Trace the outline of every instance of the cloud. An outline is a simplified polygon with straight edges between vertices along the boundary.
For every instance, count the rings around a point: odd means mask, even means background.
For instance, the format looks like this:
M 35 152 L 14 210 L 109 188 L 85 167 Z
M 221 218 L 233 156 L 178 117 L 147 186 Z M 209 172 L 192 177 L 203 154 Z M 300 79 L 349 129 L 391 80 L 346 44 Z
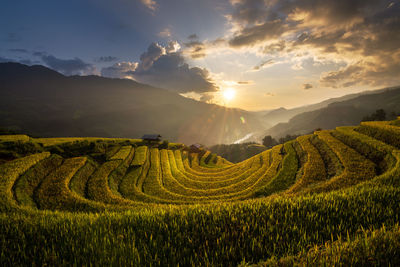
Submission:
M 190 57 L 194 59 L 203 58 L 206 56 L 206 47 L 204 43 L 197 40 L 192 39 L 190 42 L 184 44 L 185 46 L 185 47 L 189 48 L 189 53 Z
M 279 40 L 279 41 L 271 43 L 271 44 L 266 45 L 263 47 L 262 48 L 262 52 L 265 54 L 274 54 L 285 50 L 286 46 L 286 42 L 283 40 Z
M 157 2 L 153 0 L 140 0 L 142 3 L 144 5 L 149 9 L 152 11 L 155 11 L 157 8 Z
M 154 63 L 157 60 L 163 55 L 166 54 L 166 48 L 162 46 L 157 43 L 152 43 L 148 48 L 146 52 L 143 53 L 140 57 L 140 62 L 138 66 L 138 71 L 145 71 L 149 69 Z
M 333 87 L 335 88 L 339 84 L 343 85 L 345 83 L 350 84 L 347 82 L 351 79 L 355 80 L 354 79 L 360 76 L 363 71 L 362 67 L 355 64 L 356 65 L 352 65 L 345 67 L 340 68 L 338 71 L 331 71 L 323 74 L 320 80 L 321 84 L 328 87 Z
M 206 55 L 206 44 L 203 42 L 199 41 L 199 37 L 195 34 L 190 34 L 192 35 L 188 36 L 189 42 L 185 43 L 184 44 L 185 47 L 188 48 L 188 52 L 191 58 L 194 59 L 204 58 Z
M 103 63 L 107 63 L 112 62 L 118 60 L 118 58 L 113 56 L 101 56 L 97 58 L 96 57 L 95 62 Z
M 2 57 L 0 55 L 0 63 L 14 62 L 23 64 L 28 65 L 39 64 L 42 62 L 38 61 L 34 61 L 30 59 L 14 59 Z
M 188 39 L 191 40 L 198 40 L 199 38 L 197 34 L 192 34 L 188 36 Z
M 270 92 L 264 93 L 263 97 L 264 96 L 265 97 L 274 97 L 276 94 Z
M 380 86 L 385 86 L 398 85 L 399 81 L 400 67 L 400 52 L 398 54 L 384 58 L 379 61 L 372 62 L 364 61 L 357 62 L 343 67 L 336 71 L 325 72 L 321 74 L 320 82 L 323 86 L 335 88 L 348 87 L 357 85 Z
M 166 47 L 165 46 L 166 53 L 174 53 L 179 51 L 181 47 L 179 43 L 176 41 L 171 41 L 171 43 L 170 41 Z
M 202 93 L 204 94 L 201 94 L 201 96 L 199 100 L 203 102 L 210 103 L 211 103 L 214 98 L 214 95 L 206 93 Z
M 15 42 L 19 42 L 21 41 L 21 37 L 16 33 L 8 32 L 10 33 L 7 33 L 3 39 L 6 42 L 14 43 Z
M 92 64 L 87 63 L 80 59 L 76 57 L 72 59 L 64 59 L 56 58 L 55 56 L 51 55 L 41 52 L 34 52 L 33 54 L 40 57 L 43 62 L 49 67 L 66 75 L 85 75 L 94 74 L 96 70 Z
M 281 57 L 292 63 L 294 69 L 306 68 L 302 61 L 308 58 L 319 58 L 321 62 L 327 61 L 326 67 L 330 61 L 345 67 L 341 68 L 337 66 L 328 72 L 324 66 L 320 81 L 322 85 L 330 87 L 347 87 L 357 85 L 385 85 L 400 82 L 399 62 L 400 56 L 400 2 L 394 1 L 356 0 L 352 1 L 346 0 L 329 1 L 321 0 L 284 0 L 280 1 L 246 0 L 231 0 L 233 11 L 227 16 L 230 27 L 230 35 L 224 36 L 232 49 L 239 49 L 245 47 L 247 51 Z M 253 70 L 260 70 L 263 64 L 255 66 Z M 296 56 L 307 50 L 308 55 Z
M 308 90 L 314 87 L 313 86 L 313 85 L 309 83 L 305 83 L 304 85 L 303 83 L 302 89 L 304 90 Z
M 171 32 L 169 28 L 167 28 L 163 29 L 160 33 L 159 31 L 158 36 L 162 37 L 163 38 L 167 38 L 171 37 Z
M 0 63 L 15 62 L 16 62 L 16 60 L 8 58 L 2 57 L 0 55 Z
M 242 29 L 228 42 L 233 47 L 238 47 L 249 46 L 253 45 L 262 41 L 273 40 L 282 35 L 287 29 L 286 25 L 282 23 L 283 22 L 279 19 L 271 21 L 267 21 L 262 24 Z
M 33 61 L 29 59 L 22 59 L 18 61 L 19 63 L 27 65 L 39 64 L 41 62 L 37 61 Z
M 274 65 L 275 63 L 276 62 L 272 59 L 268 59 L 268 60 L 263 61 L 259 64 L 253 67 L 253 71 L 257 71 L 265 67 Z
M 247 23 L 247 24 L 260 22 L 265 20 L 268 13 L 266 4 L 265 4 L 264 0 L 242 0 L 238 1 L 231 1 L 235 9 L 234 10 L 229 19 L 236 21 L 240 23 Z
M 116 63 L 110 67 L 102 68 L 101 73 L 102 76 L 112 78 L 132 78 L 131 75 L 136 69 L 138 65 L 138 63 L 126 62 L 118 62 L 120 63 Z
M 237 81 L 237 84 L 240 85 L 247 85 L 254 84 L 254 81 L 250 80 L 248 81 Z
M 108 68 L 103 68 L 101 72 L 103 76 L 110 77 L 127 78 L 131 78 L 139 82 L 148 84 L 180 93 L 194 92 L 200 94 L 217 91 L 219 89 L 211 78 L 207 69 L 196 67 L 191 67 L 186 63 L 182 53 L 179 49 L 180 45 L 176 42 L 171 42 L 165 47 L 153 42 L 144 53 L 140 57 L 140 62 L 136 63 L 131 63 L 125 62 L 119 66 L 118 63 Z M 207 97 L 205 95 L 203 99 Z
M 8 51 L 16 53 L 28 53 L 29 51 L 25 49 L 17 48 L 13 48 L 15 49 L 8 49 Z

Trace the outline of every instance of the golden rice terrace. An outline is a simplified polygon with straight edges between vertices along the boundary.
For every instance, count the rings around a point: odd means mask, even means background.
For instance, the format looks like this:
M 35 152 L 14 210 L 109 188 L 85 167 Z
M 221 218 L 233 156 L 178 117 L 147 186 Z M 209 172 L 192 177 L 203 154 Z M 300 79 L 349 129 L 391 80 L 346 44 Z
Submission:
M 195 266 L 202 265 L 234 265 L 264 261 L 269 265 L 291 264 L 307 265 L 310 260 L 317 265 L 344 262 L 349 264 L 386 263 L 389 258 L 399 260 L 399 247 L 392 251 L 366 248 L 359 254 L 361 241 L 372 246 L 380 242 L 398 243 L 399 232 L 400 196 L 400 124 L 400 120 L 384 122 L 366 122 L 354 127 L 339 127 L 334 130 L 323 130 L 274 147 L 242 162 L 235 164 L 205 150 L 194 152 L 179 143 L 163 147 L 159 144 L 148 144 L 138 139 L 77 138 L 32 138 L 23 135 L 0 136 L 2 160 L 0 164 L 0 244 L 2 248 L 1 261 L 5 264 L 26 264 L 30 262 L 40 265 L 98 264 Z M 344 257 L 337 258 L 326 252 L 331 250 Z M 376 235 L 382 235 L 382 240 L 376 241 Z

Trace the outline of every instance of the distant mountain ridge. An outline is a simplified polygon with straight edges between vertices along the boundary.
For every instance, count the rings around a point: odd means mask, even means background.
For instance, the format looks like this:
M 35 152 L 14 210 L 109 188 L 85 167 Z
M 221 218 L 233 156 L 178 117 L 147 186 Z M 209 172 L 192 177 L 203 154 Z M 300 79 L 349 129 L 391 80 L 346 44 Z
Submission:
M 330 103 L 326 107 L 298 114 L 292 118 L 286 123 L 280 123 L 274 126 L 257 136 L 257 140 L 261 140 L 265 135 L 270 135 L 276 138 L 284 137 L 288 134 L 292 135 L 297 134 L 307 134 L 317 128 L 328 129 L 332 129 L 338 126 L 354 125 L 359 123 L 363 117 L 372 113 L 378 109 L 384 109 L 389 117 L 391 113 L 400 114 L 400 87 L 392 87 L 374 91 L 368 91 L 357 96 L 349 95 L 350 99 Z
M 262 124 L 257 115 L 243 110 L 222 107 L 193 100 L 170 91 L 138 83 L 132 80 L 103 78 L 98 76 L 66 76 L 43 66 L 29 66 L 17 63 L 0 63 L 0 127 L 11 129 L 35 135 L 47 137 L 54 136 L 93 136 L 137 138 L 146 133 L 156 133 L 171 141 L 189 144 L 197 142 L 209 145 L 220 143 L 231 143 L 250 133 L 260 130 Z
M 384 91 L 391 88 L 384 88 L 384 89 L 365 91 L 359 93 L 349 94 L 341 97 L 331 98 L 318 103 L 298 107 L 289 109 L 282 107 L 272 110 L 262 111 L 256 112 L 261 116 L 263 121 L 273 126 L 279 123 L 283 123 L 287 122 L 292 118 L 297 115 L 302 113 L 312 111 L 323 108 L 327 107 L 328 105 L 332 103 L 346 101 L 358 97 L 362 95 L 373 94 Z

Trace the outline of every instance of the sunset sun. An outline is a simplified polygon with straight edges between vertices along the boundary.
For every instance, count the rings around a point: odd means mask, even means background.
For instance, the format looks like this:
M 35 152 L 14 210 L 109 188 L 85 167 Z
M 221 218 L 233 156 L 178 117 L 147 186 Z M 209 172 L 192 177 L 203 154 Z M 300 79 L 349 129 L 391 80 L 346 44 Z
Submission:
M 222 91 L 222 95 L 225 101 L 230 101 L 234 99 L 236 94 L 236 91 L 232 88 L 228 88 Z

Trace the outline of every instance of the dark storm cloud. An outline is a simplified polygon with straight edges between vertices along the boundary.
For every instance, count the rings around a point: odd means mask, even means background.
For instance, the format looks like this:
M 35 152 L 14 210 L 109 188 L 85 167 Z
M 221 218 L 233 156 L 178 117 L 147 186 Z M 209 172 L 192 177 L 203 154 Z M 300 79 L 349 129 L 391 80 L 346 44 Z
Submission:
M 78 58 L 70 59 L 64 59 L 56 58 L 55 56 L 46 54 L 42 52 L 36 52 L 34 53 L 36 56 L 40 56 L 41 60 L 49 67 L 62 73 L 66 75 L 82 75 L 93 74 L 95 71 L 95 67 L 91 64 L 87 63 L 82 60 Z
M 112 56 L 101 56 L 97 58 L 96 57 L 95 61 L 101 63 L 107 63 L 115 61 L 119 60 L 117 59 L 119 58 Z
M 167 89 L 180 93 L 194 92 L 199 93 L 213 92 L 218 90 L 218 88 L 210 77 L 209 73 L 206 69 L 195 67 L 190 67 L 186 62 L 181 52 L 177 51 L 177 42 L 171 42 L 166 48 L 156 43 L 152 43 L 145 52 L 141 55 L 139 63 L 129 63 L 125 62 L 115 64 L 110 67 L 102 69 L 102 76 L 123 78 L 130 77 L 140 82 Z

